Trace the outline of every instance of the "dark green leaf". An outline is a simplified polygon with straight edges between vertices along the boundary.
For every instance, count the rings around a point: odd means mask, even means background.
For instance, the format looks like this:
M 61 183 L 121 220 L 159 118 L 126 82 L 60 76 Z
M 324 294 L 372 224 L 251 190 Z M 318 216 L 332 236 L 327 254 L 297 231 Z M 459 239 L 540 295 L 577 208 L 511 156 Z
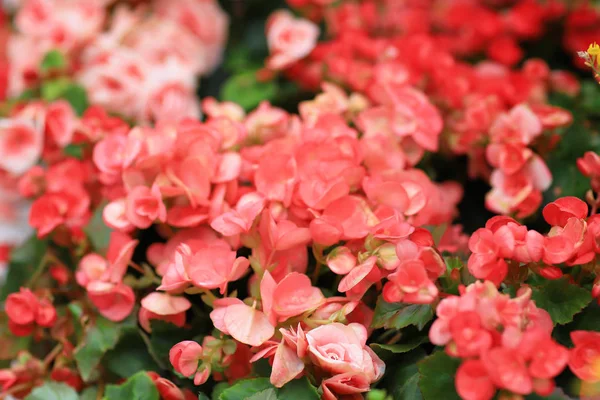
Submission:
M 420 305 L 401 303 L 386 303 L 381 296 L 377 302 L 371 327 L 376 328 L 391 328 L 400 329 L 414 324 L 421 331 L 425 326 L 433 317 L 433 311 L 430 305 Z
M 425 357 L 425 352 L 419 348 L 407 353 L 403 354 L 392 362 L 388 362 L 386 373 L 381 386 L 385 387 L 394 400 L 422 400 L 421 392 L 418 385 L 419 379 L 419 373 L 417 365 L 418 361 Z
M 93 325 L 87 327 L 84 341 L 75 349 L 74 357 L 81 375 L 84 381 L 88 381 L 99 364 L 105 354 L 116 346 L 126 326 L 123 322 L 117 323 L 108 320 L 102 317 L 98 317 Z
M 112 372 L 121 377 L 126 378 L 134 374 L 139 371 L 154 371 L 158 372 L 160 368 L 149 353 L 145 343 L 139 333 L 140 332 L 132 331 L 126 333 L 119 341 L 115 348 L 107 352 L 103 360 L 103 364 Z
M 210 400 L 210 399 L 207 395 L 203 393 L 199 393 L 198 396 L 198 400 Z
M 571 322 L 576 314 L 582 311 L 591 301 L 592 297 L 589 291 L 576 285 L 570 284 L 565 277 L 558 280 L 551 280 L 538 287 L 534 287 L 532 297 L 538 307 L 545 309 L 550 315 L 555 324 L 565 324 Z
M 48 244 L 46 240 L 39 240 L 36 236 L 32 236 L 21 246 L 13 250 L 10 256 L 9 267 L 7 277 L 4 285 L 2 289 L 1 299 L 4 300 L 11 293 L 19 291 L 20 287 L 25 285 L 35 276 L 42 272 L 43 267 L 42 262 L 48 248 Z
M 248 111 L 256 107 L 261 101 L 274 99 L 277 94 L 277 87 L 276 83 L 272 81 L 264 82 L 258 82 L 256 75 L 256 71 L 247 71 L 240 74 L 234 75 L 226 81 L 221 91 L 221 100 L 235 102 Z
M 67 384 L 63 383 L 54 382 L 50 381 L 45 383 L 43 385 L 36 388 L 24 399 L 27 400 L 78 400 L 79 398 L 76 391 Z
M 555 339 L 560 343 L 571 348 L 573 344 L 570 337 L 570 332 L 578 330 L 584 330 L 600 332 L 600 306 L 597 302 L 593 302 L 581 312 L 575 315 L 572 322 L 565 325 L 559 325 L 555 327 L 552 334 Z
M 270 377 L 272 369 L 272 368 L 267 359 L 263 358 L 253 363 L 252 366 L 254 374 L 259 377 Z
M 581 89 L 582 105 L 585 111 L 591 113 L 598 114 L 600 111 L 600 85 L 596 81 L 589 80 L 582 82 Z
M 63 68 L 67 66 L 66 60 L 64 56 L 59 50 L 53 50 L 47 53 L 46 53 L 41 63 L 40 67 L 42 72 L 46 72 L 54 70 L 58 70 Z
M 418 363 L 418 368 L 420 376 L 419 381 L 419 386 L 424 400 L 437 400 L 441 399 L 448 400 L 460 400 L 455 388 L 455 374 L 460 364 L 460 360 L 452 358 L 442 351 L 438 351 Z
M 83 152 L 84 148 L 82 144 L 69 144 L 63 149 L 63 153 L 68 156 L 71 157 L 81 160 L 83 159 Z
M 108 385 L 106 388 L 106 392 L 104 398 L 106 400 L 159 400 L 159 394 L 154 383 L 153 382 L 146 372 L 142 371 L 130 377 L 125 383 L 118 385 Z
M 316 388 L 310 383 L 306 377 L 301 378 L 293 380 L 287 384 L 282 387 L 279 391 L 277 398 L 280 400 L 319 400 L 319 395 Z
M 254 379 L 249 379 L 240 381 L 220 393 L 219 400 L 244 400 L 255 394 L 271 388 L 273 388 L 268 378 L 258 378 Z
M 246 398 L 248 400 L 278 400 L 277 392 L 275 388 L 270 388 L 257 393 L 251 396 Z
M 147 342 L 151 355 L 161 368 L 169 368 L 169 351 L 174 345 L 182 341 L 191 339 L 189 332 L 170 323 L 158 320 L 151 320 L 151 326 L 152 332 L 149 341 Z
M 374 343 L 369 346 L 379 355 L 386 353 L 390 353 L 397 354 L 406 353 L 413 350 L 418 347 L 422 344 L 429 342 L 428 337 L 424 336 L 420 337 L 415 337 L 402 343 L 392 344 L 391 345 Z

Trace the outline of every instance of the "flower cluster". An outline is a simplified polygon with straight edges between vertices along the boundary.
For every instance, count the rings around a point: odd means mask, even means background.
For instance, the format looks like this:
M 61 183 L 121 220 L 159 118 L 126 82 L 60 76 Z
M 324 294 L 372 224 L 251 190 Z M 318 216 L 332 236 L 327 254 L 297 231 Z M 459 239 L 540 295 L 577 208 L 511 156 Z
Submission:
M 544 160 L 535 153 L 551 149 L 559 138 L 552 132 L 569 124 L 572 118 L 569 112 L 546 104 L 548 93 L 558 91 L 576 95 L 579 89 L 575 77 L 563 71 L 551 71 L 543 60 L 529 59 L 520 70 L 510 69 L 522 57 L 515 40 L 535 38 L 541 34 L 544 22 L 564 14 L 564 8 L 558 2 L 548 2 L 545 6 L 532 1 L 523 2 L 501 15 L 478 3 L 437 6 L 411 5 L 389 1 L 381 5 L 369 1 L 345 3 L 341 7 L 320 2 L 294 5 L 312 12 L 324 15 L 329 36 L 325 42 L 315 43 L 314 27 L 307 21 L 276 13 L 267 27 L 267 36 L 272 54 L 267 61 L 267 68 L 285 71 L 286 75 L 308 87 L 318 87 L 320 81 L 334 81 L 364 94 L 378 107 L 362 114 L 359 120 L 366 134 L 399 143 L 409 166 L 418 163 L 425 151 L 467 154 L 470 161 L 469 173 L 473 177 L 485 177 L 492 187 L 485 204 L 492 212 L 525 216 L 533 214 L 541 204 L 542 194 L 553 180 Z M 465 63 L 461 58 L 486 50 L 491 59 L 476 65 Z M 464 20 L 478 21 L 467 29 L 461 29 Z M 428 8 L 441 10 L 439 16 L 428 15 Z M 286 54 L 279 49 L 286 39 Z M 407 19 L 421 24 L 405 24 Z
M 412 394 L 431 400 L 457 396 L 465 400 L 518 399 L 559 393 L 595 397 L 600 379 L 599 311 L 600 297 L 600 162 L 598 133 L 593 131 L 594 85 L 581 84 L 570 71 L 551 70 L 549 60 L 523 57 L 528 44 L 564 21 L 566 49 L 595 32 L 596 11 L 558 1 L 288 0 L 308 20 L 281 9 L 266 19 L 266 68 L 231 78 L 220 99 L 196 99 L 196 79 L 211 72 L 220 61 L 229 18 L 214 0 L 25 0 L 18 2 L 0 29 L 7 53 L 0 66 L 8 97 L 0 106 L 0 265 L 9 264 L 5 285 L 0 292 L 0 361 L 11 361 L 0 373 L 1 397 L 129 398 L 173 400 L 200 398 L 287 398 L 287 392 L 305 400 L 375 399 Z M 248 109 L 225 99 L 238 84 L 249 92 L 286 85 L 285 77 L 319 93 L 297 104 L 297 112 L 273 99 Z M 495 216 L 479 221 L 461 201 L 474 199 L 466 178 L 484 178 L 489 190 L 482 202 Z M 596 67 L 600 51 L 595 43 L 584 53 L 589 65 Z M 24 215 L 33 234 L 23 246 L 10 249 L 28 236 L 18 230 Z M 238 54 L 226 69 L 257 64 Z M 441 171 L 465 160 L 468 171 Z M 233 5 L 232 18 L 244 13 L 245 5 Z M 575 182 L 569 188 L 557 164 Z
M 432 343 L 445 347 L 445 351 L 450 355 L 464 359 L 456 373 L 456 387 L 459 394 L 464 400 L 479 399 L 492 399 L 498 389 L 525 396 L 533 392 L 543 396 L 551 395 L 555 387 L 554 378 L 564 369 L 569 359 L 569 353 L 566 348 L 558 344 L 551 338 L 552 322 L 546 310 L 537 308 L 531 298 L 531 289 L 522 287 L 514 299 L 498 292 L 493 283 L 487 281 L 473 284 L 463 290 L 461 296 L 454 296 L 443 299 L 438 306 L 436 311 L 438 318 L 432 326 L 429 335 Z
M 18 336 L 27 336 L 31 334 L 36 327 L 52 327 L 57 319 L 57 313 L 50 299 L 44 298 L 40 298 L 28 289 L 22 288 L 20 292 L 11 294 L 7 298 L 5 307 L 9 321 L 8 325 L 12 333 Z
M 478 229 L 470 238 L 469 247 L 472 252 L 468 262 L 469 270 L 476 278 L 490 280 L 498 285 L 506 279 L 509 269 L 513 269 L 511 276 L 526 276 L 518 272 L 527 267 L 548 279 L 558 279 L 564 274 L 556 265 L 565 264 L 569 266 L 583 265 L 592 262 L 600 252 L 598 245 L 599 226 L 596 214 L 588 218 L 588 205 L 582 200 L 572 197 L 563 197 L 549 204 L 543 209 L 543 215 L 547 223 L 552 227 L 546 237 L 534 230 L 530 230 L 509 217 L 494 217 L 487 222 L 485 228 Z
M 150 121 L 199 116 L 200 110 L 195 94 L 197 76 L 207 74 L 219 63 L 227 36 L 228 18 L 215 1 L 178 0 L 174 1 L 154 1 L 150 7 L 121 5 L 112 13 L 108 13 L 106 1 L 28 0 L 19 5 L 14 18 L 16 31 L 9 36 L 7 44 L 7 56 L 10 67 L 7 78 L 9 95 L 15 96 L 38 83 L 45 73 L 40 68 L 41 61 L 49 51 L 58 51 L 65 56 L 67 73 L 86 88 L 92 103 L 139 121 Z

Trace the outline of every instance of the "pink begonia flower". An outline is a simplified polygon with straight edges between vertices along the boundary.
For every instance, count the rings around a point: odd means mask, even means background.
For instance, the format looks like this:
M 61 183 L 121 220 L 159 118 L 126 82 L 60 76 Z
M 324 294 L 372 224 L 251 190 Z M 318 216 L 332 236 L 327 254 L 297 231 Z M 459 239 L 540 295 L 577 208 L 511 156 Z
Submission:
M 171 348 L 169 352 L 169 360 L 175 371 L 186 377 L 190 377 L 198 372 L 198 363 L 201 359 L 203 355 L 203 349 L 201 345 L 193 341 L 182 341 Z
M 261 239 L 266 242 L 268 248 L 278 251 L 288 250 L 295 247 L 306 246 L 311 240 L 310 230 L 307 228 L 299 227 L 291 221 L 287 220 L 281 220 L 276 222 L 269 211 L 263 211 L 259 228 Z
M 30 168 L 36 164 L 41 155 L 43 144 L 44 136 L 42 131 L 38 129 L 32 124 L 25 120 L 11 119 L 2 119 L 0 122 L 0 168 L 17 175 L 23 174 Z
M 515 241 L 515 246 L 512 258 L 523 263 L 536 262 L 541 260 L 543 253 L 544 236 L 533 230 L 529 230 L 515 221 L 515 220 L 509 217 L 501 216 L 496 216 L 487 221 L 485 228 L 495 232 L 502 227 L 505 226 L 510 230 Z
M 507 272 L 507 267 L 504 259 L 512 257 L 515 246 L 515 239 L 512 232 L 506 225 L 493 232 L 489 229 L 483 228 L 478 229 L 471 237 L 469 241 L 469 248 L 473 253 L 469 258 L 468 265 L 469 271 L 476 277 L 480 279 L 488 279 L 498 284 L 503 280 Z
M 521 104 L 512 108 L 509 113 L 503 114 L 497 117 L 490 129 L 490 135 L 493 142 L 506 142 L 515 141 L 524 145 L 528 145 L 538 136 L 542 133 L 542 125 L 539 119 L 527 105 Z
M 165 243 L 154 243 L 150 245 L 147 251 L 147 257 L 150 263 L 154 265 L 159 275 L 164 275 L 174 259 L 176 252 L 180 250 L 180 245 L 184 244 L 189 247 L 192 253 L 197 250 L 205 246 L 220 245 L 222 241 L 213 230 L 206 226 L 202 226 L 193 228 L 180 230 Z
M 548 264 L 553 265 L 560 264 L 567 261 L 574 256 L 585 242 L 587 225 L 585 220 L 573 217 L 568 219 L 564 227 L 554 226 L 547 236 L 544 239 L 544 250 L 543 261 Z M 590 252 L 591 259 L 588 262 L 593 258 L 594 254 Z
M 141 300 L 142 307 L 158 315 L 172 315 L 187 311 L 191 306 L 190 301 L 184 297 L 178 296 L 172 296 L 166 293 L 152 292 Z
M 371 226 L 375 225 L 378 221 L 364 200 L 357 196 L 346 196 L 333 202 L 326 208 L 321 216 L 313 220 L 310 225 L 311 234 L 315 242 L 325 245 L 331 245 L 340 240 L 359 239 L 366 237 L 368 234 Z
M 152 332 L 151 325 L 151 320 L 159 320 L 167 322 L 181 328 L 185 327 L 186 317 L 186 312 L 181 312 L 176 314 L 166 315 L 160 315 L 152 312 L 141 306 L 138 313 L 138 321 L 140 325 L 146 332 L 150 333 Z
M 156 290 L 164 290 L 173 294 L 183 292 L 186 288 L 190 286 L 192 282 L 188 275 L 188 270 L 189 266 L 188 262 L 192 252 L 189 246 L 185 244 L 181 244 L 175 252 L 174 259 L 166 268 L 164 272 L 161 284 Z
M 257 192 L 265 196 L 267 200 L 282 202 L 286 207 L 290 204 L 297 177 L 297 164 L 295 159 L 285 154 L 267 154 L 260 162 L 254 178 Z
M 268 318 L 263 312 L 242 303 L 227 305 L 222 320 L 225 329 L 224 333 L 228 334 L 240 342 L 253 346 L 260 346 L 272 337 L 275 331 L 274 326 L 270 323 Z M 214 317 L 211 312 L 211 319 Z
M 382 377 L 385 370 L 385 363 L 366 345 L 367 335 L 366 328 L 360 324 L 352 323 L 346 326 L 338 322 L 318 327 L 306 333 L 306 339 L 308 343 L 308 351 L 314 364 L 330 374 L 336 374 L 351 373 L 364 375 L 369 383 L 377 381 Z
M 356 256 L 352 253 L 350 249 L 344 246 L 337 247 L 327 255 L 326 263 L 330 270 L 336 274 L 340 275 L 344 275 L 349 273 L 357 264 L 357 260 Z
M 335 400 L 339 399 L 339 396 L 361 396 L 360 393 L 364 393 L 370 391 L 370 382 L 368 378 L 362 374 L 349 372 L 336 375 L 323 381 L 321 385 L 323 392 L 323 400 Z
M 135 305 L 135 295 L 132 288 L 122 283 L 115 284 L 110 282 L 96 281 L 92 281 L 87 287 L 88 296 L 92 303 L 97 307 L 100 314 L 106 318 L 112 321 L 118 322 L 123 320 L 132 312 Z
M 475 359 L 464 361 L 458 368 L 456 376 L 456 390 L 463 400 L 491 400 L 496 392 L 496 388 L 489 377 L 485 368 L 481 360 Z
M 228 15 L 219 6 L 219 2 L 212 0 L 198 2 L 194 0 L 184 0 L 173 3 L 168 0 L 159 0 L 155 5 L 158 15 L 165 18 L 173 21 L 179 26 L 183 27 L 193 34 L 200 43 L 204 49 L 204 58 L 203 69 L 198 72 L 205 73 L 209 73 L 217 67 L 222 59 L 222 55 L 227 39 L 229 20 Z
M 106 137 L 94 146 L 93 155 L 93 160 L 95 165 L 101 172 L 99 177 L 102 182 L 106 184 L 110 184 L 118 182 L 121 178 L 121 173 L 132 164 L 139 153 L 141 149 L 141 142 L 133 136 L 119 135 L 111 135 Z
M 211 223 L 211 227 L 225 236 L 233 236 L 242 233 L 247 233 L 251 228 L 255 219 L 262 211 L 265 206 L 265 200 L 263 196 L 257 193 L 249 193 L 242 196 L 236 204 L 235 209 L 225 212 L 214 219 Z
M 135 229 L 135 227 L 130 221 L 127 217 L 126 213 L 127 201 L 123 198 L 111 202 L 106 205 L 102 211 L 103 220 L 107 226 L 113 229 L 123 232 L 129 232 Z
M 135 304 L 135 295 L 132 288 L 121 283 L 138 241 L 131 239 L 128 235 L 115 231 L 111 235 L 110 243 L 106 259 L 96 254 L 89 254 L 81 260 L 75 276 L 78 283 L 86 288 L 89 298 L 98 309 L 100 314 L 113 321 L 120 321 L 126 318 L 131 312 Z
M 313 287 L 308 276 L 299 273 L 293 272 L 289 274 L 278 283 L 275 282 L 270 273 L 266 271 L 261 282 L 260 287 L 261 296 L 263 304 L 263 310 L 273 325 L 289 318 L 317 308 L 325 301 L 325 299 L 319 288 Z
M 377 262 L 377 257 L 371 256 L 364 261 L 360 264 L 354 267 L 340 282 L 338 286 L 338 291 L 342 293 L 348 292 L 349 290 L 353 288 L 366 278 L 374 269 L 377 269 L 376 260 Z
M 170 322 L 181 327 L 185 324 L 185 312 L 191 307 L 191 303 L 186 298 L 182 297 L 171 296 L 165 293 L 152 292 L 141 300 L 141 306 L 138 316 L 140 324 L 146 331 L 151 332 L 150 320 L 162 320 Z
M 231 250 L 228 246 L 224 245 L 217 247 L 206 247 L 201 249 L 189 256 L 187 271 L 189 277 L 193 285 L 205 289 L 214 289 L 219 288 L 222 295 L 226 292 L 228 283 L 240 279 L 247 272 L 249 265 L 249 260 L 244 257 L 236 257 L 236 252 Z
M 564 227 L 568 222 L 570 218 L 582 219 L 587 217 L 588 213 L 588 205 L 583 201 L 575 197 L 568 196 L 560 198 L 555 201 L 550 203 L 544 207 L 543 212 L 544 219 L 552 226 Z
M 299 18 L 295 18 L 289 11 L 277 11 L 270 16 L 267 22 L 266 31 L 268 45 L 271 55 L 267 62 L 268 67 L 275 70 L 285 68 L 307 56 L 312 51 L 316 44 L 319 33 L 319 28 L 313 23 L 307 20 Z
M 270 380 L 271 384 L 279 388 L 283 387 L 287 383 L 294 379 L 303 372 L 305 366 L 304 362 L 297 354 L 295 350 L 286 345 L 285 341 L 282 341 L 277 347 L 273 360 L 272 369 Z
M 129 192 L 126 199 L 125 212 L 126 218 L 135 226 L 141 229 L 145 229 L 149 227 L 156 221 L 165 222 L 167 217 L 166 212 L 166 208 L 163 202 L 159 187 L 155 185 L 151 188 L 144 186 L 137 186 Z
M 71 143 L 76 126 L 77 121 L 77 117 L 71 105 L 65 100 L 58 100 L 48 105 L 46 110 L 45 125 L 45 131 L 55 144 L 62 148 Z
M 90 217 L 89 207 L 91 202 L 89 194 L 82 186 L 74 185 L 74 186 L 53 192 L 48 191 L 43 195 L 35 200 L 31 208 L 29 219 L 29 224 L 37 230 L 38 237 L 43 237 L 49 234 L 56 228 L 62 225 L 72 229 L 82 228 L 86 224 Z

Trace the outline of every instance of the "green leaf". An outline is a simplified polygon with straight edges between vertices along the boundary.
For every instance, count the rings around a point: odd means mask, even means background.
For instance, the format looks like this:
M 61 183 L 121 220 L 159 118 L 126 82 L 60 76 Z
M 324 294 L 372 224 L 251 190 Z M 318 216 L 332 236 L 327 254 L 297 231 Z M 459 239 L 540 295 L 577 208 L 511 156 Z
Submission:
M 460 257 L 453 256 L 451 257 L 444 257 L 444 260 L 447 266 L 447 271 L 451 271 L 455 269 L 460 269 L 464 267 L 464 263 Z
M 581 89 L 582 105 L 585 111 L 589 113 L 596 114 L 600 113 L 600 85 L 595 81 L 587 80 L 582 82 Z
M 111 233 L 112 229 L 107 226 L 104 222 L 102 214 L 105 204 L 96 209 L 92 217 L 88 223 L 84 230 L 91 242 L 95 250 L 99 252 L 102 252 L 108 248 Z
M 102 317 L 98 317 L 93 325 L 87 327 L 84 341 L 78 345 L 75 350 L 74 357 L 81 375 L 84 381 L 88 381 L 99 364 L 105 354 L 116 346 L 126 325 L 122 322 L 116 323 Z
M 106 392 L 104 398 L 106 400 L 159 400 L 159 394 L 154 383 L 145 371 L 141 371 L 132 376 L 124 383 L 120 385 L 108 385 L 106 388 Z
M 71 157 L 81 160 L 85 157 L 83 157 L 84 145 L 82 144 L 69 144 L 63 149 L 63 153 L 68 156 Z
M 72 83 L 62 95 L 61 97 L 68 101 L 71 105 L 77 114 L 80 116 L 86 111 L 89 106 L 89 104 L 86 90 L 81 86 Z
M 165 369 L 170 368 L 169 357 L 169 351 L 174 345 L 184 340 L 190 340 L 190 333 L 168 322 L 157 320 L 151 320 L 151 326 L 152 332 L 148 341 L 147 344 L 150 353 L 159 366 Z
M 68 385 L 63 383 L 54 382 L 50 381 L 51 382 L 45 382 L 44 385 L 38 387 L 33 390 L 24 400 L 78 400 L 79 398 L 76 391 Z
M 12 251 L 10 258 L 7 277 L 4 286 L 2 287 L 1 300 L 4 300 L 11 293 L 19 291 L 20 287 L 24 286 L 35 276 L 42 272 L 44 266 L 42 262 L 47 251 L 48 247 L 48 241 L 39 239 L 34 235 L 27 240 L 24 244 Z
M 83 390 L 83 391 L 80 395 L 79 400 L 95 400 L 97 399 L 98 389 L 97 387 L 90 387 Z
M 222 88 L 220 97 L 222 101 L 231 101 L 236 103 L 248 111 L 258 106 L 261 101 L 274 99 L 277 94 L 277 87 L 276 83 L 272 81 L 264 82 L 259 82 L 256 76 L 257 70 L 251 70 L 233 76 L 226 81 Z
M 460 360 L 452 358 L 442 351 L 437 351 L 418 363 L 418 369 L 420 374 L 419 385 L 424 400 L 437 400 L 441 399 L 448 400 L 460 400 L 455 388 L 455 374 L 460 364 Z
M 425 326 L 433 317 L 433 311 L 430 305 L 420 305 L 401 303 L 386 303 L 381 296 L 377 302 L 371 327 L 376 328 L 391 328 L 400 329 L 410 325 L 414 325 L 421 331 Z
M 571 322 L 576 314 L 582 311 L 591 301 L 592 297 L 589 291 L 576 285 L 570 284 L 565 277 L 558 280 L 551 280 L 546 282 L 541 286 L 532 288 L 533 292 L 532 297 L 538 307 L 545 309 L 550 315 L 555 324 L 565 324 Z
M 386 373 L 381 386 L 385 387 L 394 400 L 422 400 L 421 392 L 418 385 L 419 379 L 419 374 L 417 362 L 425 357 L 425 352 L 419 348 L 404 354 L 393 362 L 388 362 Z
M 127 378 L 139 371 L 154 371 L 158 372 L 160 368 L 150 354 L 139 332 L 135 331 L 125 333 L 113 350 L 107 352 L 103 359 L 103 363 L 110 371 L 123 378 Z
M 198 400 L 210 400 L 210 399 L 206 394 L 202 393 L 198 393 Z
M 248 400 L 278 400 L 277 392 L 274 388 L 270 388 L 257 393 L 251 396 L 246 398 Z
M 249 379 L 240 381 L 220 393 L 219 400 L 244 400 L 257 393 L 273 388 L 268 378 L 257 378 L 255 379 Z
M 41 87 L 41 95 L 44 100 L 49 101 L 54 101 L 60 99 L 68 101 L 78 115 L 82 115 L 89 105 L 87 97 L 87 93 L 84 88 L 76 84 L 65 78 L 60 78 L 54 80 L 46 81 Z
M 600 306 L 597 302 L 593 302 L 581 312 L 575 315 L 572 322 L 564 325 L 559 325 L 555 327 L 552 333 L 553 337 L 560 343 L 568 347 L 573 347 L 573 344 L 570 337 L 570 332 L 578 330 L 583 330 L 600 332 Z
M 280 400 L 319 400 L 319 395 L 316 388 L 310 383 L 306 377 L 301 378 L 293 380 L 287 384 L 282 387 L 279 391 L 277 398 Z
M 42 72 L 47 72 L 53 70 L 57 70 L 65 68 L 67 64 L 64 56 L 59 50 L 53 50 L 46 53 L 41 63 L 40 68 Z
M 213 389 L 211 396 L 211 400 L 219 400 L 222 393 L 230 387 L 229 383 L 225 382 L 218 382 Z
M 61 98 L 63 94 L 67 91 L 69 86 L 72 84 L 70 80 L 66 78 L 58 78 L 60 79 L 49 80 L 43 83 L 41 87 L 41 95 L 44 100 L 49 101 L 53 101 Z
M 387 353 L 400 354 L 409 352 L 420 346 L 420 345 L 429 341 L 427 336 L 420 337 L 415 337 L 405 342 L 390 345 L 384 344 L 374 343 L 369 346 L 379 355 L 383 353 Z

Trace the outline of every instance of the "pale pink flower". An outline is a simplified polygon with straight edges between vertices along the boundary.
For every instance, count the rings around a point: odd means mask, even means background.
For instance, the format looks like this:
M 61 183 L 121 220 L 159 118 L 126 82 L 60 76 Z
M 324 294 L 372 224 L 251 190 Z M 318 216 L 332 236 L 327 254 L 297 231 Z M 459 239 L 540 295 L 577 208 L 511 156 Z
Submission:
M 283 69 L 300 60 L 308 55 L 316 45 L 317 40 L 319 33 L 319 28 L 313 23 L 307 20 L 294 17 L 289 11 L 276 11 L 268 18 L 266 31 L 267 39 L 271 55 L 267 62 L 267 66 L 272 69 Z

